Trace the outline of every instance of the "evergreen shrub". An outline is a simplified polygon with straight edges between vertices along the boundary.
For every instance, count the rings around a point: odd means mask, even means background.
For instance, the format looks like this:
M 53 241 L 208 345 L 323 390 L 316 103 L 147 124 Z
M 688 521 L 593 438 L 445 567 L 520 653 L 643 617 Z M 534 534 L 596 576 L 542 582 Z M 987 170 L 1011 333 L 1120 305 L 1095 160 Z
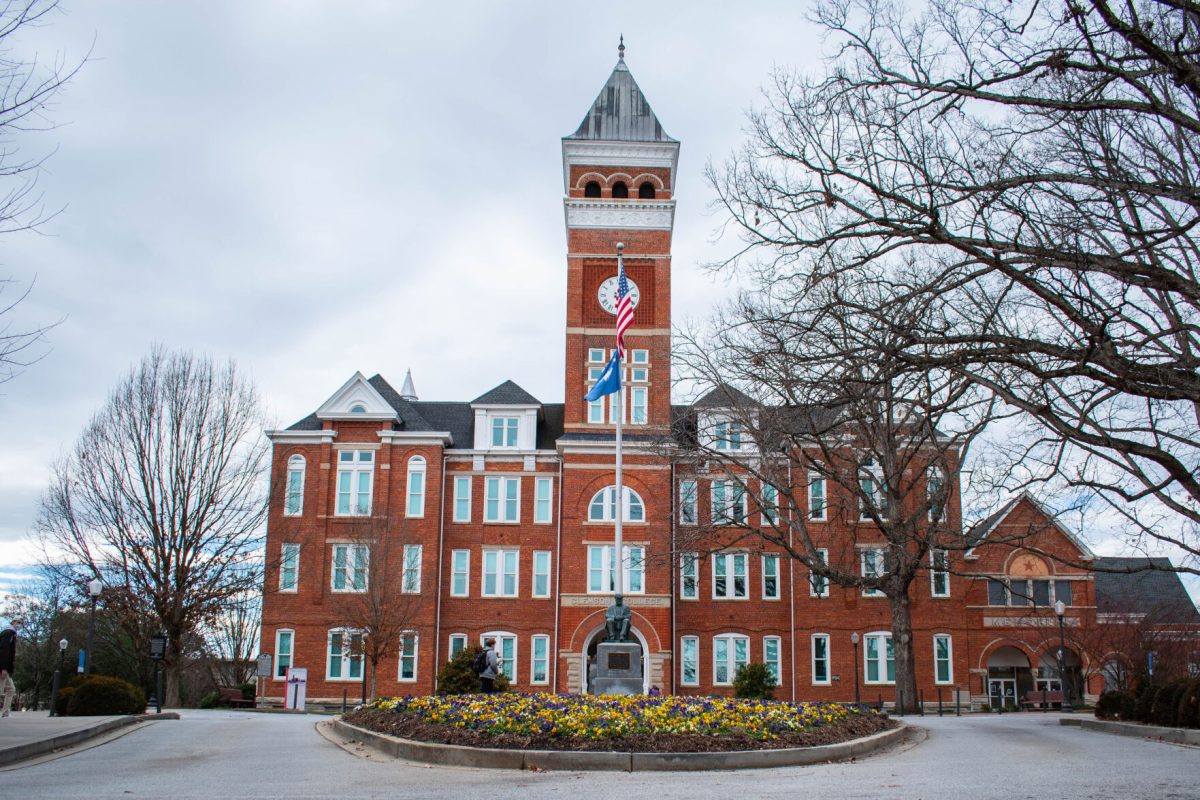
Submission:
M 74 689 L 66 708 L 68 716 L 81 716 L 135 714 L 143 712 L 146 706 L 146 698 L 144 692 L 126 681 L 116 678 L 94 675 L 79 683 Z
M 740 667 L 734 676 L 733 685 L 736 697 L 740 698 L 763 699 L 774 699 L 776 684 L 775 678 L 765 663 L 749 663 Z

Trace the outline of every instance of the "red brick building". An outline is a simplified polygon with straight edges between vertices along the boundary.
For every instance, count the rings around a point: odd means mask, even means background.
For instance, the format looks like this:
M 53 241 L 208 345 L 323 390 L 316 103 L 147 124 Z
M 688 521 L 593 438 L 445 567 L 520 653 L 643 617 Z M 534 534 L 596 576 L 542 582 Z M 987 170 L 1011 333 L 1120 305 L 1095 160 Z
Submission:
M 270 432 L 274 449 L 261 648 L 276 658 L 271 694 L 280 697 L 287 667 L 306 667 L 309 698 L 333 700 L 356 695 L 364 669 L 350 604 L 390 578 L 398 588 L 382 600 L 402 609 L 404 620 L 375 672 L 378 694 L 431 693 L 439 666 L 464 645 L 493 635 L 513 687 L 522 691 L 587 692 L 587 659 L 603 636 L 604 614 L 613 593 L 615 491 L 612 397 L 589 403 L 583 397 L 612 353 L 616 243 L 623 243 L 627 269 L 637 300 L 623 388 L 625 597 L 633 612 L 633 636 L 643 649 L 646 685 L 670 693 L 726 693 L 739 664 L 767 662 L 779 677 L 781 698 L 852 700 L 857 676 L 863 701 L 892 700 L 888 601 L 817 581 L 782 555 L 730 549 L 696 561 L 675 554 L 678 530 L 714 513 L 715 488 L 701 476 L 685 476 L 657 444 L 670 433 L 673 415 L 692 411 L 671 406 L 671 252 L 679 142 L 666 134 L 621 58 L 578 129 L 562 142 L 567 257 L 565 403 L 544 403 L 509 381 L 468 402 L 421 402 L 408 376 L 399 392 L 380 376 L 355 375 L 309 416 L 289 428 Z M 1058 622 L 1049 606 L 1066 597 L 1069 628 L 1096 619 L 1093 579 L 1087 571 L 988 543 L 987 533 L 1042 512 L 1030 501 L 1015 501 L 975 532 L 977 544 L 913 587 L 913 614 L 918 683 L 929 703 L 959 693 L 982 703 L 989 690 L 1014 696 L 1052 679 L 1044 661 Z M 1047 522 L 1045 542 L 1077 560 L 1091 555 L 1065 531 Z M 995 589 L 1027 580 L 1030 603 Z M 956 489 L 946 511 L 952 524 L 962 525 Z M 839 523 L 831 518 L 827 535 L 836 540 Z

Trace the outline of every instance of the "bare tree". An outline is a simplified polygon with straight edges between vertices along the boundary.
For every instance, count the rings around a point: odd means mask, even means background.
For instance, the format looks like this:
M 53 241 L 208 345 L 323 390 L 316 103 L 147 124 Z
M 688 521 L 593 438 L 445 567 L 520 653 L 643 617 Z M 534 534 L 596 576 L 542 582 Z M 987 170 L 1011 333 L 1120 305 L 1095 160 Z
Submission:
M 811 79 L 780 73 L 744 149 L 711 175 L 722 203 L 742 233 L 747 247 L 730 263 L 750 265 L 771 279 L 812 285 L 828 277 L 883 280 L 895 289 L 869 312 L 906 344 L 896 355 L 910 366 L 952 370 L 1021 411 L 1027 426 L 1011 451 L 1014 485 L 1052 480 L 1100 499 L 1124 517 L 1135 545 L 1181 547 L 1186 570 L 1200 571 L 1200 332 L 1198 264 L 1200 257 L 1200 8 L 1178 0 L 1027 0 L 999 5 L 989 0 L 929 0 L 921 9 L 891 0 L 823 0 L 814 15 L 836 47 L 824 73 Z M 929 303 L 928 324 L 908 330 L 893 304 Z
M 72 452 L 53 465 L 51 485 L 43 500 L 37 524 L 48 568 L 101 579 L 106 585 L 104 601 L 136 643 L 162 630 L 169 637 L 166 656 L 167 702 L 178 704 L 182 670 L 198 648 L 201 631 L 224 613 L 228 604 L 261 585 L 259 553 L 266 507 L 263 489 L 266 447 L 257 392 L 230 362 L 220 367 L 209 359 L 157 348 L 123 379 L 85 430 Z
M 254 675 L 261 623 L 261 597 L 256 593 L 248 592 L 227 602 L 205 631 L 205 658 L 210 678 L 214 686 L 232 686 L 250 682 Z
M 770 280 L 718 315 L 707 332 L 684 337 L 678 351 L 685 378 L 718 388 L 697 404 L 694 436 L 684 437 L 695 463 L 715 481 L 709 518 L 696 514 L 696 527 L 681 527 L 678 551 L 713 550 L 749 543 L 785 553 L 818 580 L 888 598 L 898 700 L 907 707 L 916 703 L 910 588 L 915 580 L 933 570 L 948 576 L 967 545 L 958 522 L 958 469 L 975 439 L 997 415 L 991 395 L 950 370 L 912 369 L 897 354 L 907 343 L 860 309 L 877 304 L 886 285 L 829 280 L 813 288 Z M 904 311 L 908 325 L 925 325 L 926 307 L 918 302 Z

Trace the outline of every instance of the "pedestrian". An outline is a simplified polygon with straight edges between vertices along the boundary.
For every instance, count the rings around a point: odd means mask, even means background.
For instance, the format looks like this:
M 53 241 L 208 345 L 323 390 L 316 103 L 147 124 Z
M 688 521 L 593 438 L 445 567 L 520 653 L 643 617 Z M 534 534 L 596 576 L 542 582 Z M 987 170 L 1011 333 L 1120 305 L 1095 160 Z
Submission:
M 1 717 L 9 717 L 13 699 L 16 691 L 12 676 L 14 670 L 15 660 L 16 640 L 17 634 L 23 624 L 23 619 L 15 618 L 10 621 L 9 626 L 0 632 L 0 693 L 3 699 Z
M 498 676 L 498 658 L 495 649 L 495 638 L 487 638 L 484 643 L 485 668 L 479 673 L 482 693 L 493 693 L 495 690 L 495 680 Z

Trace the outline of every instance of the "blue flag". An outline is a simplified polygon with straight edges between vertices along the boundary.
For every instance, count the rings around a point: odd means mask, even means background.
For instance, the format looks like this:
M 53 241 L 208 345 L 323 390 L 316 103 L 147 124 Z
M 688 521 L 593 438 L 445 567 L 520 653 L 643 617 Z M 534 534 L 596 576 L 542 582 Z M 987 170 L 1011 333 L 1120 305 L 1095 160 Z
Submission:
M 586 401 L 591 402 L 603 396 L 617 392 L 621 389 L 620 351 L 614 349 L 612 357 L 597 381 L 585 397 Z

